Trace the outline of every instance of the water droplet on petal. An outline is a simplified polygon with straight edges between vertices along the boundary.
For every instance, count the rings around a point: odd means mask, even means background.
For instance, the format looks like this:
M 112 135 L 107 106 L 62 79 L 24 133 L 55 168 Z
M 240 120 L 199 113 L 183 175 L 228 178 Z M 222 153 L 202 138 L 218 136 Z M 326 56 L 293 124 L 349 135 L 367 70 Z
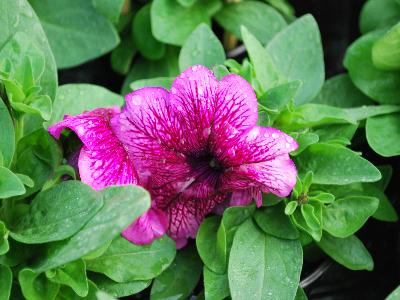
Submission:
M 275 133 L 272 133 L 272 137 L 276 139 L 277 138 L 279 137 L 279 134 Z

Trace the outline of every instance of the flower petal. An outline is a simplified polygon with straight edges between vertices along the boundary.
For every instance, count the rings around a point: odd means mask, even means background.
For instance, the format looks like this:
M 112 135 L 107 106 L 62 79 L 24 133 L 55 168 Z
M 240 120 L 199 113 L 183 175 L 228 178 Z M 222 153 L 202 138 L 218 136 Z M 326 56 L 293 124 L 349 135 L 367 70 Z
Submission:
M 224 163 L 228 168 L 224 174 L 222 186 L 222 190 L 227 189 L 239 190 L 254 186 L 260 188 L 265 192 L 270 192 L 281 197 L 285 197 L 289 195 L 296 182 L 297 171 L 293 161 L 289 158 L 289 153 L 297 148 L 297 142 L 290 136 L 276 129 L 260 127 L 256 126 L 243 136 L 235 135 L 232 139 L 235 143 L 228 141 L 225 144 L 220 156 Z
M 180 125 L 184 133 L 181 137 L 180 142 L 187 146 L 183 146 L 183 151 L 193 153 L 203 151 L 209 136 L 214 116 L 216 101 L 216 95 L 218 82 L 213 73 L 205 67 L 200 65 L 196 65 L 184 71 L 181 75 L 176 78 L 171 88 L 171 107 L 176 111 L 177 117 L 180 121 Z
M 153 207 L 141 216 L 136 220 L 127 228 L 122 232 L 122 236 L 128 240 L 136 244 L 149 244 L 155 239 L 162 236 L 166 233 L 168 225 L 168 221 L 167 217 L 164 212 L 154 207 Z
M 198 228 L 205 216 L 213 210 L 219 203 L 223 202 L 226 197 L 226 194 L 219 194 L 215 196 L 205 199 L 188 198 L 182 195 L 175 199 L 172 204 L 168 207 L 167 211 L 169 216 L 169 234 L 177 243 L 177 248 L 184 246 L 186 243 L 186 239 L 190 237 L 195 239 Z
M 137 176 L 132 162 L 124 147 L 114 133 L 111 123 L 112 118 L 118 114 L 119 108 L 111 108 L 105 109 L 101 108 L 75 116 L 66 116 L 64 120 L 54 125 L 50 126 L 48 130 L 54 137 L 59 138 L 63 129 L 69 128 L 75 132 L 82 141 L 84 145 L 81 150 L 78 163 L 81 180 L 95 189 L 101 189 L 109 185 L 137 184 Z
M 245 206 L 251 204 L 254 200 L 259 208 L 262 204 L 262 197 L 261 190 L 258 188 L 254 187 L 246 189 L 236 191 L 232 193 L 230 203 L 229 201 L 229 206 Z
M 258 114 L 258 105 L 256 96 L 250 84 L 243 78 L 235 74 L 224 76 L 219 83 L 217 91 L 217 99 L 214 123 L 215 130 L 218 132 L 218 128 L 229 125 L 237 130 L 244 130 L 251 128 L 257 124 Z

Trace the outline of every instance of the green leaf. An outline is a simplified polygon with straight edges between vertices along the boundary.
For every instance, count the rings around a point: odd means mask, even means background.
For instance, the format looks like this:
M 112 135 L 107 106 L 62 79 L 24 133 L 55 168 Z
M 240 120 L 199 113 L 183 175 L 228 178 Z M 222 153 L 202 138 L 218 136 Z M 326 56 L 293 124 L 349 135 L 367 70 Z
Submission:
M 202 269 L 201 261 L 197 254 L 195 247 L 186 247 L 185 249 L 178 252 L 171 266 L 155 279 L 152 286 L 150 298 L 152 300 L 170 299 L 183 300 L 189 297 L 196 286 L 200 278 Z
M 262 44 L 266 44 L 279 32 L 286 27 L 286 22 L 282 16 L 277 11 L 267 4 L 255 1 L 244 1 L 242 2 L 238 2 L 226 3 L 220 11 L 215 16 L 216 21 L 226 30 L 234 34 L 238 38 L 242 38 L 240 26 L 245 26 Z
M 391 165 L 380 165 L 382 166 L 378 166 L 378 168 L 380 171 L 382 175 L 382 177 L 380 181 L 374 183 L 374 185 L 378 188 L 383 191 L 386 190 L 386 189 L 389 184 L 393 174 L 393 169 Z
M 10 299 L 13 275 L 11 270 L 10 268 L 6 266 L 0 265 L 0 279 L 1 277 L 0 284 L 0 299 L 2 300 L 6 300 Z
M 191 33 L 199 24 L 204 23 L 210 25 L 211 22 L 210 17 L 220 6 L 220 2 L 216 0 L 198 1 L 189 7 L 185 7 L 173 0 L 154 0 L 151 6 L 151 26 L 153 34 L 157 40 L 169 44 L 180 46 L 182 46 Z M 177 24 L 181 24 L 178 27 Z
M 300 154 L 302 152 L 309 146 L 318 142 L 319 141 L 319 137 L 317 134 L 310 132 L 302 134 L 296 139 L 298 143 L 298 149 L 290 153 L 292 157 L 293 156 L 296 156 Z
M 295 297 L 294 300 L 308 300 L 307 296 L 304 290 L 304 288 L 303 290 L 300 286 L 298 289 Z
M 204 266 L 203 270 L 204 284 L 205 295 L 205 299 L 218 300 L 227 298 L 230 294 L 228 277 L 226 273 L 221 275 L 213 272 L 205 266 Z
M 297 227 L 301 229 L 300 234 L 300 240 L 304 235 L 303 231 L 312 237 L 314 240 L 319 241 L 322 236 L 322 206 L 317 203 L 313 203 L 313 205 L 309 204 L 302 204 L 299 209 L 295 210 L 291 216 L 292 221 Z
M 363 34 L 367 33 L 367 32 L 393 25 L 399 21 L 400 17 L 400 5 L 394 0 L 370 0 L 365 3 L 362 9 L 360 17 L 360 29 Z
M 345 198 L 338 199 L 330 205 L 326 206 L 323 212 L 323 229 L 330 233 L 333 236 L 343 238 L 350 236 L 359 230 L 365 223 L 370 216 L 372 216 L 377 209 L 379 204 L 379 200 L 373 197 L 357 196 L 349 196 Z
M 275 66 L 271 56 L 265 49 L 262 45 L 246 28 L 242 26 L 241 28 L 241 32 L 244 43 L 250 59 L 254 67 L 255 73 L 257 79 L 264 91 L 270 88 L 279 81 L 281 75 Z
M 147 79 L 137 80 L 131 83 L 130 87 L 133 91 L 141 88 L 154 86 L 157 87 L 163 87 L 169 90 L 171 88 L 172 84 L 175 79 L 174 77 L 159 77 L 157 78 Z
M 373 182 L 379 180 L 381 177 L 379 170 L 368 161 L 349 149 L 339 146 L 327 144 L 314 144 L 309 147 L 298 156 L 296 158 L 296 165 L 300 174 L 304 175 L 308 171 L 313 171 L 314 175 L 313 179 L 313 183 L 318 184 L 325 184 L 342 185 L 357 182 Z
M 100 290 L 96 292 L 96 296 L 97 300 L 117 300 L 117 299 L 103 291 Z
M 133 82 L 137 80 L 146 79 L 151 79 L 155 77 L 170 77 L 175 76 L 179 74 L 178 59 L 178 53 L 176 49 L 172 48 L 167 48 L 166 55 L 162 59 L 155 61 L 150 61 L 140 57 L 141 58 L 136 59 L 130 71 L 124 81 L 121 93 L 125 95 L 131 91 L 129 85 Z
M 202 260 L 207 267 L 211 270 L 215 272 L 220 274 L 225 272 L 226 266 L 226 260 L 225 245 L 224 241 L 221 245 L 221 240 L 219 240 L 217 235 L 221 220 L 220 216 L 213 216 L 205 219 L 202 223 L 198 231 L 196 238 L 196 242 L 197 250 Z
M 156 277 L 170 265 L 175 255 L 175 242 L 165 236 L 155 240 L 149 245 L 137 245 L 132 243 L 121 237 L 117 237 L 103 254 L 99 257 L 92 259 L 86 261 L 88 270 L 104 274 L 113 280 L 119 282 L 125 282 L 137 280 L 147 280 Z
M 100 210 L 82 229 L 69 239 L 49 244 L 35 265 L 36 272 L 42 272 L 59 266 L 75 260 L 91 252 L 112 240 L 124 229 L 150 207 L 150 198 L 148 193 L 142 188 L 135 186 L 112 186 L 101 191 L 104 199 L 104 205 Z
M 15 135 L 13 122 L 8 110 L 0 96 L 0 126 L 1 130 L 0 141 L 0 152 L 2 155 L 3 161 L 2 166 L 9 167 L 12 161 L 15 149 Z
M 295 99 L 295 103 L 299 104 L 311 101 L 319 92 L 323 84 L 325 75 L 324 70 L 323 52 L 321 42 L 318 26 L 314 18 L 310 15 L 305 15 L 292 23 L 284 29 L 271 40 L 267 46 L 267 50 L 279 72 L 291 80 L 301 80 L 303 83 L 298 92 Z
M 48 280 L 44 274 L 35 273 L 33 270 L 25 268 L 18 273 L 18 277 L 22 292 L 25 299 L 30 300 L 44 300 L 42 299 L 50 300 L 55 299 L 61 285 L 52 282 Z
M 233 300 L 234 299 L 270 299 L 278 297 L 282 299 L 294 299 L 299 282 L 302 265 L 302 249 L 299 240 L 285 240 L 276 238 L 262 232 L 255 226 L 252 220 L 248 220 L 240 226 L 235 236 L 230 255 L 228 271 L 229 284 Z
M 179 4 L 185 7 L 189 7 L 193 5 L 197 0 L 177 0 Z
M 372 270 L 374 265 L 373 260 L 371 256 L 368 251 L 363 244 L 357 237 L 353 235 L 346 238 L 336 238 L 332 236 L 325 232 L 320 242 L 317 243 L 320 248 L 333 259 L 347 268 L 353 270 Z
M 94 8 L 99 12 L 104 15 L 107 19 L 114 23 L 116 23 L 118 20 L 125 1 L 123 0 L 92 0 Z
M 33 73 L 36 84 L 40 85 L 42 89 L 42 93 L 50 96 L 54 100 L 57 86 L 57 73 L 55 61 L 47 39 L 38 18 L 33 10 L 26 0 L 17 1 L 11 0 L 5 0 L 0 3 L 0 9 L 1 13 L 0 20 L 0 63 L 5 59 L 11 61 L 14 69 L 22 71 L 21 69 L 27 56 L 31 59 L 33 69 Z
M 372 48 L 372 60 L 375 66 L 380 69 L 385 70 L 399 70 L 400 68 L 400 22 L 392 28 L 382 37 L 376 41 Z
M 218 80 L 220 80 L 225 76 L 229 75 L 230 73 L 228 69 L 223 65 L 217 65 L 213 67 L 212 70 L 215 76 Z
M 62 68 L 73 67 L 102 55 L 113 49 L 119 42 L 119 38 L 115 29 L 109 21 L 97 12 L 90 1 L 71 0 L 67 2 L 63 0 L 55 0 L 50 2 L 46 2 L 39 0 L 31 0 L 30 2 L 41 22 L 48 38 L 57 63 L 57 68 Z
M 314 206 L 310 204 L 305 204 L 301 205 L 301 213 L 305 221 L 309 228 L 313 230 L 318 230 L 321 228 L 322 224 L 321 219 L 317 211 L 315 211 Z
M 17 149 L 17 161 L 15 169 L 16 173 L 24 174 L 34 179 L 35 186 L 26 188 L 27 191 L 25 197 L 34 193 L 41 189 L 46 181 L 55 175 L 55 169 L 60 165 L 62 157 L 61 149 L 55 139 L 43 129 L 39 129 L 25 136 L 19 141 Z
M 38 194 L 31 203 L 29 212 L 27 213 L 10 233 L 15 240 L 25 243 L 45 243 L 62 240 L 71 236 L 77 232 L 101 209 L 103 202 L 99 194 L 88 186 L 78 181 L 65 181 L 59 185 Z
M 218 245 L 217 249 L 220 253 L 219 252 L 220 257 L 225 257 L 225 270 L 228 262 L 228 258 L 233 241 L 237 228 L 253 214 L 255 210 L 255 205 L 241 206 L 235 206 L 227 208 L 224 212 L 220 225 L 218 229 L 217 236 Z
M 352 82 L 348 74 L 341 74 L 330 78 L 326 80 L 322 88 L 318 94 L 313 100 L 312 102 L 316 103 L 345 108 L 356 107 L 364 105 L 368 105 L 373 103 L 370 98 L 363 94 Z
M 292 215 L 298 206 L 298 202 L 296 201 L 290 201 L 286 206 L 284 211 L 286 215 Z
M 54 107 L 52 117 L 49 123 L 53 124 L 62 120 L 65 114 L 76 115 L 88 110 L 92 110 L 96 108 L 103 107 L 122 106 L 123 102 L 123 98 L 119 95 L 112 92 L 103 87 L 90 84 L 66 84 L 60 86 L 57 91 L 57 95 L 54 103 Z
M 93 273 L 90 277 L 95 283 L 98 288 L 102 290 L 115 297 L 124 297 L 132 295 L 138 293 L 147 288 L 151 284 L 152 280 L 140 281 L 133 281 L 120 283 L 116 282 L 101 274 Z
M 374 43 L 383 35 L 384 31 L 375 31 L 365 35 L 358 39 L 347 49 L 344 61 L 344 65 L 348 70 L 353 83 L 365 94 L 380 103 L 391 104 L 400 103 L 400 91 L 398 87 L 400 84 L 400 73 L 393 71 L 385 71 L 377 69 L 372 62 L 371 50 Z
M 12 172 L 8 169 L 0 166 L 0 199 L 2 198 L 6 198 L 24 194 L 26 190 L 23 184 L 17 175 Z
M 385 157 L 389 157 L 393 156 L 400 155 L 400 112 L 395 114 L 391 114 L 378 116 L 371 118 L 367 119 L 366 126 L 366 132 L 367 140 L 369 145 L 374 151 L 380 155 Z
M 380 115 L 383 115 L 398 112 L 400 111 L 400 106 L 398 105 L 373 105 L 369 106 L 365 106 L 354 108 L 350 108 L 345 110 L 356 120 L 361 120 Z
M 105 300 L 109 300 L 111 299 L 109 298 L 98 298 L 97 296 L 100 291 L 98 289 L 95 285 L 94 283 L 89 280 L 88 282 L 89 286 L 89 291 L 86 297 L 83 298 L 79 296 L 69 287 L 65 286 L 61 286 L 59 294 L 57 296 L 56 300 L 83 300 L 81 299 L 90 300 L 97 300 L 101 299 Z
M 0 221 L 0 256 L 6 254 L 9 250 L 8 235 L 8 231 L 4 223 Z M 2 299 L 1 296 L 0 299 Z
M 133 58 L 137 51 L 132 39 L 131 34 L 123 34 L 121 37 L 121 41 L 119 45 L 112 51 L 111 56 L 111 66 L 114 71 L 125 76 L 129 71 Z
M 163 57 L 165 53 L 165 45 L 154 38 L 151 30 L 151 26 L 150 13 L 151 4 L 149 3 L 141 8 L 135 15 L 132 24 L 132 34 L 134 43 L 141 55 L 148 59 L 153 60 L 157 60 Z
M 80 259 L 73 262 L 67 264 L 54 270 L 50 270 L 46 272 L 46 275 L 49 280 L 53 282 L 71 287 L 78 296 L 83 297 L 87 296 L 89 291 L 88 281 L 86 275 L 86 269 L 84 261 Z
M 390 293 L 385 299 L 386 300 L 398 300 L 400 297 L 400 286 L 398 286 L 395 290 Z
M 376 211 L 374 212 L 373 217 L 378 220 L 390 222 L 394 222 L 398 221 L 398 216 L 396 211 L 390 201 L 384 193 L 377 187 L 373 184 L 362 184 L 362 194 L 366 196 L 374 197 L 379 199 L 379 205 Z
M 179 66 L 181 71 L 183 71 L 189 67 L 198 64 L 203 65 L 209 68 L 213 67 L 214 65 L 223 64 L 225 60 L 225 54 L 224 49 L 220 42 L 208 25 L 204 24 L 200 24 L 190 35 L 186 40 L 180 52 L 179 57 Z
M 264 207 L 255 211 L 254 218 L 258 226 L 266 233 L 281 239 L 298 239 L 299 235 L 298 230 L 294 226 L 291 221 L 289 217 L 284 213 L 285 206 L 282 202 L 278 204 L 271 207 Z
M 319 141 L 325 143 L 341 140 L 346 141 L 345 145 L 351 144 L 350 143 L 350 141 L 353 137 L 358 127 L 358 124 L 331 124 L 333 125 L 328 125 L 318 128 L 314 131 L 319 137 Z

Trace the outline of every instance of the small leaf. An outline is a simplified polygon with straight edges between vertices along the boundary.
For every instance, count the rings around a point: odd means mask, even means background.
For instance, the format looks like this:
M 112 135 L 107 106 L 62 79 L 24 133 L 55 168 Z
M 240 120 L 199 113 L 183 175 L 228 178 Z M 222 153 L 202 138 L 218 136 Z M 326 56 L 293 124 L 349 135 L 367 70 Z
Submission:
M 312 171 L 308 171 L 304 177 L 303 181 L 303 193 L 307 194 L 311 185 L 313 181 L 313 173 Z
M 186 247 L 185 249 L 178 252 L 170 267 L 155 279 L 151 291 L 150 299 L 153 300 L 172 299 L 183 300 L 188 298 L 196 286 L 200 278 L 202 269 L 201 261 L 196 252 L 195 247 Z
M 373 197 L 351 196 L 344 198 L 338 199 L 330 205 L 326 206 L 323 212 L 323 228 L 333 236 L 343 238 L 350 236 L 359 230 L 365 223 L 370 216 L 372 216 L 377 209 L 379 204 L 379 200 Z
M 225 60 L 225 53 L 223 47 L 218 39 L 207 24 L 200 24 L 191 34 L 186 40 L 180 52 L 179 57 L 179 66 L 181 71 L 183 71 L 189 67 L 195 65 L 200 64 L 210 68 L 215 65 L 223 64 Z
M 390 295 L 387 295 L 389 296 L 384 299 L 386 300 L 396 300 L 400 298 L 400 286 L 398 286 L 395 290 L 390 293 Z
M 148 59 L 157 60 L 163 57 L 165 53 L 165 44 L 162 43 L 155 39 L 152 33 L 151 28 L 150 12 L 151 4 L 149 3 L 141 8 L 135 15 L 132 24 L 132 34 L 134 43 L 141 55 Z
M 55 298 L 59 290 L 60 286 L 59 284 L 49 281 L 44 274 L 35 273 L 33 270 L 25 268 L 18 273 L 18 277 L 22 292 L 23 296 L 28 300 L 40 300 L 47 299 L 51 300 Z
M 240 26 L 244 26 L 264 45 L 286 26 L 286 23 L 283 17 L 274 9 L 265 3 L 254 1 L 245 1 L 243 2 L 238 2 L 226 3 L 220 11 L 216 14 L 215 19 L 223 28 L 232 33 L 238 38 L 242 38 Z
M 46 272 L 46 275 L 49 280 L 53 282 L 71 287 L 78 296 L 83 297 L 87 296 L 89 290 L 88 281 L 86 275 L 86 269 L 84 261 L 80 259 L 73 262 L 67 264 L 59 268 L 52 270 Z
M 336 238 L 332 236 L 325 232 L 320 242 L 317 243 L 319 247 L 333 259 L 340 264 L 344 265 L 347 268 L 353 270 L 367 270 L 371 271 L 374 265 L 373 260 L 371 256 L 368 251 L 363 244 L 357 237 L 353 235 L 346 238 Z
M 291 156 L 296 156 L 300 154 L 302 152 L 309 146 L 313 144 L 315 144 L 319 141 L 319 137 L 317 134 L 310 132 L 307 133 L 302 134 L 297 138 L 298 146 L 299 144 L 298 149 L 290 153 Z
M 8 232 L 8 231 L 5 225 L 1 220 L 0 222 L 0 256 L 5 254 L 9 251 Z
M 380 155 L 385 157 L 389 157 L 393 156 L 400 155 L 400 112 L 395 114 L 391 114 L 379 116 L 367 119 L 366 126 L 366 134 L 368 143 L 372 149 Z
M 24 194 L 26 191 L 22 181 L 19 178 L 19 177 L 8 169 L 4 167 L 0 167 L 0 199 L 3 198 L 8 198 L 10 197 Z
M 296 209 L 298 205 L 298 202 L 296 201 L 290 201 L 286 206 L 284 211 L 286 215 L 292 215 Z
M 364 5 L 361 12 L 360 19 L 360 31 L 364 34 L 371 31 L 378 29 L 383 28 L 396 24 L 400 18 L 400 5 L 394 0 L 368 0 Z
M 205 266 L 204 266 L 203 270 L 204 284 L 205 295 L 205 299 L 218 300 L 227 298 L 230 294 L 228 277 L 226 273 L 221 275 L 213 272 Z
M 6 300 L 10 299 L 11 290 L 13 278 L 13 276 L 12 272 L 10 268 L 6 266 L 0 265 L 0 279 L 1 277 L 0 284 L 0 299 L 2 300 Z
M 13 121 L 6 106 L 0 97 L 0 126 L 1 130 L 0 139 L 0 151 L 3 157 L 3 161 L 2 165 L 5 167 L 9 167 L 11 163 L 14 154 L 15 148 L 15 135 Z
M 94 282 L 99 289 L 102 290 L 115 297 L 124 297 L 132 295 L 138 293 L 147 288 L 151 284 L 152 280 L 142 281 L 133 281 L 120 283 L 116 282 L 101 274 L 93 273 L 90 277 Z
M 265 233 L 269 234 L 278 238 L 285 239 L 298 239 L 299 235 L 298 230 L 294 226 L 288 216 L 284 214 L 284 204 L 280 203 L 271 207 L 263 208 L 256 210 L 254 217 L 256 222 Z

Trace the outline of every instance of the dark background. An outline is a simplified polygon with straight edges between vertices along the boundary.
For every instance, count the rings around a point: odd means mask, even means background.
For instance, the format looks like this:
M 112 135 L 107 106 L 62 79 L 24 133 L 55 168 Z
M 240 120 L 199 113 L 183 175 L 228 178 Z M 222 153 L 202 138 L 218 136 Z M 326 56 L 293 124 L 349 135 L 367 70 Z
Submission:
M 375 267 L 372 272 L 364 271 L 350 271 L 335 263 L 325 272 L 323 276 L 305 289 L 309 299 L 340 300 L 353 299 L 380 300 L 385 298 L 400 282 L 400 224 L 380 222 L 371 219 L 358 234 L 370 251 L 375 261 Z M 348 46 L 360 35 L 358 23 L 360 10 L 365 1 L 361 0 L 289 0 L 295 9 L 297 17 L 310 12 L 316 19 L 320 28 L 324 50 L 326 73 L 326 78 L 345 72 L 342 63 L 345 52 Z M 75 82 L 96 84 L 104 86 L 115 92 L 119 93 L 124 77 L 117 74 L 111 70 L 109 54 L 79 67 L 64 70 L 59 72 L 59 80 L 60 84 Z M 394 167 L 393 177 L 387 191 L 388 196 L 396 206 L 397 211 L 400 211 L 399 199 L 400 157 L 392 158 L 382 158 L 370 150 L 361 131 L 360 136 L 361 142 L 357 142 L 356 150 L 363 152 L 363 156 L 377 165 L 390 164 Z M 316 266 L 305 264 L 303 277 Z

